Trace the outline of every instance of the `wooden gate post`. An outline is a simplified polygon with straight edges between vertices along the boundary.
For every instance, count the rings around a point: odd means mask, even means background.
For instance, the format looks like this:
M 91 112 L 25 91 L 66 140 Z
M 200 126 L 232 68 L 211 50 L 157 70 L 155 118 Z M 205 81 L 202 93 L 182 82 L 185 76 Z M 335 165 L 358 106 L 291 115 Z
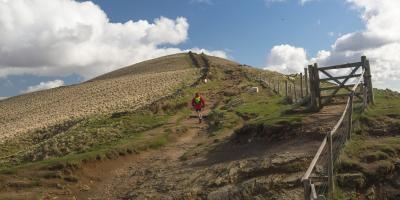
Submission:
M 309 82 L 310 96 L 310 100 L 311 106 L 310 104 L 311 110 L 315 111 L 317 110 L 316 97 L 316 89 L 315 82 L 314 69 L 312 65 L 310 65 L 308 66 L 309 78 Z
M 288 97 L 288 80 L 285 80 L 285 96 Z
M 333 152 L 332 150 L 333 146 L 332 135 L 329 131 L 327 139 L 328 141 L 327 152 L 328 150 L 328 189 L 329 199 L 335 199 L 333 198 L 334 190 L 334 182 L 333 165 Z
M 316 96 L 318 100 L 318 105 L 319 109 L 321 109 L 323 105 L 322 104 L 321 99 L 320 82 L 319 74 L 318 65 L 316 62 L 314 65 L 315 84 L 316 90 Z
M 304 181 L 303 179 L 304 195 L 304 199 L 306 200 L 310 200 L 311 190 L 311 183 L 310 179 L 305 179 Z
M 280 81 L 278 79 L 277 86 L 277 92 L 279 96 L 280 94 Z
M 308 69 L 306 68 L 304 68 L 305 87 L 306 95 L 307 97 L 309 94 L 309 89 L 308 84 L 309 86 L 308 81 Z
M 300 97 L 303 98 L 304 97 L 303 90 L 303 75 L 304 74 L 300 73 Z
M 369 60 L 367 60 L 366 56 L 362 56 L 361 59 L 361 61 L 363 65 L 364 71 L 365 69 L 364 76 L 364 83 L 366 88 L 367 86 L 367 92 L 368 90 L 367 96 L 367 100 L 368 104 L 374 104 L 374 99 L 373 88 L 371 78 L 371 73 L 370 69 Z

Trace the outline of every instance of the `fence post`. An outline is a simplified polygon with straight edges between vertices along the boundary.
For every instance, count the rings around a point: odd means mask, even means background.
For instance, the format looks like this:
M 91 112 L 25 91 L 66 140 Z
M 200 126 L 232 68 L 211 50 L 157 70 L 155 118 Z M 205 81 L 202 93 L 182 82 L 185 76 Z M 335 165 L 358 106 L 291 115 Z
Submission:
M 329 199 L 333 199 L 334 189 L 334 182 L 333 165 L 333 154 L 332 150 L 333 146 L 332 135 L 329 131 L 327 139 L 328 141 L 328 145 L 327 149 L 328 153 L 328 185 L 329 191 L 328 189 Z
M 369 60 L 366 60 L 367 73 L 368 85 L 368 94 L 370 103 L 374 104 L 374 96 L 372 82 L 371 78 L 371 74 Z
M 372 83 L 371 79 L 371 75 L 369 62 L 366 57 L 367 56 L 362 56 L 361 59 L 361 61 L 363 65 L 365 71 L 364 74 L 364 81 L 365 87 L 367 87 L 368 94 L 367 95 L 367 100 L 368 104 L 370 103 L 374 104 L 374 99 Z
M 285 96 L 288 97 L 288 80 L 285 80 Z
M 368 103 L 368 93 L 367 95 L 368 91 L 367 88 L 364 84 L 366 83 L 362 84 L 363 92 L 363 109 L 364 111 L 367 107 Z
M 316 95 L 315 84 L 314 67 L 312 65 L 308 65 L 309 79 L 309 88 L 310 90 L 311 110 L 316 111 L 317 107 L 316 102 Z
M 304 195 L 304 199 L 306 200 L 310 200 L 311 190 L 311 183 L 310 179 L 305 179 L 304 181 L 303 179 Z
M 319 72 L 318 68 L 318 64 L 316 62 L 314 65 L 315 84 L 316 88 L 316 95 L 318 99 L 318 104 L 320 110 L 322 107 L 321 97 L 320 84 Z
M 303 75 L 304 74 L 300 73 L 300 97 L 303 98 L 304 97 L 303 90 Z
M 349 113 L 350 111 L 348 118 L 348 126 L 347 139 L 350 140 L 351 140 L 352 128 L 352 122 L 353 106 L 354 92 L 351 92 L 350 96 Z
M 280 81 L 278 79 L 277 88 L 277 92 L 279 96 L 280 94 Z
M 305 86 L 306 96 L 310 95 L 309 94 L 309 89 L 308 84 L 309 86 L 308 81 L 308 69 L 306 68 L 304 68 L 304 74 L 305 82 Z

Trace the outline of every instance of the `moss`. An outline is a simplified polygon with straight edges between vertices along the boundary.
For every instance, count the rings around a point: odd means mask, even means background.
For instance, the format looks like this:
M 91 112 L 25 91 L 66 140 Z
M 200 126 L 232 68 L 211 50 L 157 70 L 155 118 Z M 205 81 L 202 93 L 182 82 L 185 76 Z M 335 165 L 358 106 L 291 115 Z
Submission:
M 361 156 L 361 159 L 365 162 L 369 163 L 374 162 L 380 160 L 388 159 L 389 157 L 389 155 L 381 151 L 376 151 L 372 152 L 367 152 Z

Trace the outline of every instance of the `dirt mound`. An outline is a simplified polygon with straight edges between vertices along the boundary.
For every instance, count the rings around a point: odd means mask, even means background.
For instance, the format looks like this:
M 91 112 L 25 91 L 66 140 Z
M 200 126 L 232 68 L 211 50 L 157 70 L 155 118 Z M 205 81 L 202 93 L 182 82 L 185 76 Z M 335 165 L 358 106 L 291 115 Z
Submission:
M 233 143 L 239 144 L 243 144 L 255 142 L 262 142 L 267 143 L 278 142 L 296 136 L 294 135 L 290 135 L 296 133 L 293 130 L 297 129 L 301 124 L 297 123 L 282 122 L 282 123 L 272 125 L 262 124 L 256 124 L 246 125 L 240 129 L 236 130 L 234 138 L 232 140 Z

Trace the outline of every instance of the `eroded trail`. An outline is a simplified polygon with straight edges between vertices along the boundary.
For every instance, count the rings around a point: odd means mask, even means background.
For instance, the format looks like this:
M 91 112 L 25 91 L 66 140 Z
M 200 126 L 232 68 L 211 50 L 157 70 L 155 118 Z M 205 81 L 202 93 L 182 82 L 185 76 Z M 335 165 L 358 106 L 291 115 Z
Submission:
M 123 199 L 128 196 L 135 197 L 133 199 L 150 197 L 162 191 L 174 190 L 174 186 L 181 182 L 183 173 L 178 172 L 184 168 L 184 162 L 181 161 L 182 157 L 186 152 L 195 147 L 205 143 L 209 140 L 207 131 L 208 125 L 204 122 L 200 124 L 197 119 L 194 112 L 190 117 L 183 120 L 176 126 L 176 117 L 169 122 L 171 128 L 184 128 L 184 132 L 179 134 L 171 143 L 160 149 L 149 150 L 141 153 L 118 158 L 115 160 L 111 160 L 85 165 L 78 173 L 82 179 L 81 184 L 73 189 L 78 199 Z M 207 107 L 203 113 L 205 116 L 210 112 L 210 108 L 215 104 L 214 93 L 205 98 L 210 98 Z M 150 135 L 154 135 L 165 130 L 166 127 L 160 127 L 144 133 Z M 134 195 L 128 191 L 135 191 Z M 174 178 L 174 180 L 166 180 L 170 178 Z M 82 190 L 85 187 L 91 189 Z M 159 199 L 163 199 L 161 195 Z
M 303 195 L 300 180 L 310 161 L 317 149 L 325 133 L 335 124 L 343 109 L 342 105 L 324 107 L 319 113 L 314 113 L 305 118 L 300 126 L 288 129 L 280 133 L 283 139 L 269 143 L 264 140 L 255 138 L 251 141 L 244 144 L 235 143 L 233 137 L 228 135 L 218 140 L 212 139 L 207 135 L 207 123 L 199 124 L 195 118 L 187 118 L 178 125 L 187 127 L 187 131 L 178 137 L 175 141 L 160 149 L 147 151 L 136 155 L 131 155 L 103 163 L 91 164 L 85 167 L 79 172 L 84 178 L 74 192 L 78 199 L 256 199 L 299 199 Z M 90 189 L 84 190 L 85 186 Z M 211 103 L 215 102 L 214 98 Z

